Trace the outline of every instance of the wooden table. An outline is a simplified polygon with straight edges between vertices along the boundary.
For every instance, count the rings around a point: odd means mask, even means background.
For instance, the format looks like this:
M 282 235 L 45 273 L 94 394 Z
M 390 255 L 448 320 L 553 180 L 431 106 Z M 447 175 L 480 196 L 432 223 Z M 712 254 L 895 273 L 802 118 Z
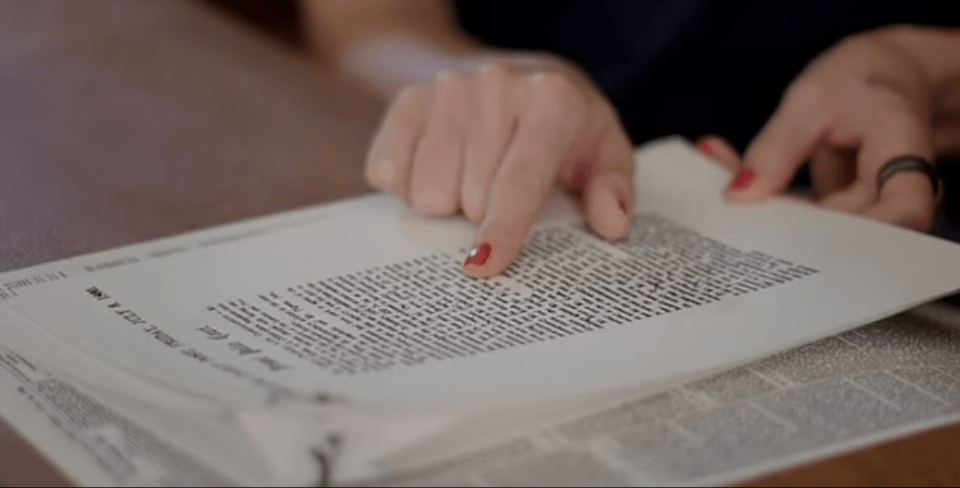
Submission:
M 208 7 L 185 0 L 88 0 L 68 2 L 53 0 L 1 0 L 0 5 L 0 272 L 246 218 L 369 192 L 362 178 L 361 164 L 366 145 L 380 117 L 382 104 L 361 90 L 328 75 L 295 52 Z M 763 478 L 752 485 L 960 485 L 960 425 L 899 440 Z M 0 481 L 25 486 L 64 484 L 68 481 L 0 421 Z

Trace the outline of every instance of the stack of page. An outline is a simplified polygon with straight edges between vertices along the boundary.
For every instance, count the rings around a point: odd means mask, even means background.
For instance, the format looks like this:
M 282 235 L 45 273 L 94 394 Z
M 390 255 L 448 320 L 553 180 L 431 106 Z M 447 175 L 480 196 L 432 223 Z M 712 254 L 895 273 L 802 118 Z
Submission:
M 710 483 L 907 427 L 950 420 L 954 402 L 923 382 L 958 380 L 957 365 L 941 364 L 931 355 L 870 354 L 870 348 L 900 347 L 903 337 L 940 344 L 956 358 L 957 338 L 939 324 L 910 336 L 917 327 L 864 326 L 960 289 L 960 245 L 787 199 L 754 206 L 730 206 L 721 197 L 730 175 L 697 155 L 685 141 L 670 139 L 644 147 L 637 154 L 637 202 L 631 235 L 623 242 L 604 242 L 586 229 L 573 202 L 556 194 L 529 238 L 523 254 L 504 276 L 488 280 L 469 279 L 459 269 L 473 241 L 473 227 L 463 220 L 414 217 L 399 203 L 382 194 L 270 217 L 0 275 L 0 413 L 79 483 L 285 485 L 454 482 L 458 484 L 579 484 Z M 886 416 L 884 408 L 900 411 L 913 393 L 919 413 Z M 752 362 L 811 342 L 799 363 L 789 354 Z M 831 367 L 849 357 L 872 366 Z M 849 417 L 850 435 L 834 425 Z M 736 436 L 763 436 L 753 446 Z

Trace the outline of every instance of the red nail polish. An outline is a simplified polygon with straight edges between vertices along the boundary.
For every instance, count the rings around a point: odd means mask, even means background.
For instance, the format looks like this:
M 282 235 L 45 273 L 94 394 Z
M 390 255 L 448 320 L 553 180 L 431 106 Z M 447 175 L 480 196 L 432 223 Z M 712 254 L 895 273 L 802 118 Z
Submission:
M 731 190 L 737 191 L 741 191 L 747 188 L 752 182 L 755 178 L 756 174 L 753 170 L 749 169 L 742 169 L 737 175 L 732 182 L 730 186 Z
M 714 146 L 711 142 L 706 141 L 699 144 L 699 149 L 708 155 L 713 156 L 717 154 L 716 148 Z
M 466 260 L 464 266 L 470 265 L 481 266 L 485 264 L 490 256 L 492 249 L 491 245 L 487 243 L 483 243 L 472 249 L 468 255 Z

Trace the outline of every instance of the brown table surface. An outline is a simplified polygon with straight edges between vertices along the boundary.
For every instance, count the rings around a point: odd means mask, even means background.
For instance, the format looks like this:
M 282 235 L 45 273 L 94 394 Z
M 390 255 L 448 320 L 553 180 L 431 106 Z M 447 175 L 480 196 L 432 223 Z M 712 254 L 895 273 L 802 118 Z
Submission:
M 380 117 L 382 104 L 365 92 L 331 76 L 299 54 L 204 5 L 184 0 L 83 0 L 1 0 L 0 5 L 0 272 L 278 211 L 344 198 L 369 191 L 362 178 L 361 164 L 366 145 Z M 960 427 L 954 425 L 789 470 L 757 481 L 754 485 L 960 485 Z M 0 484 L 31 486 L 67 483 L 66 479 L 0 420 Z

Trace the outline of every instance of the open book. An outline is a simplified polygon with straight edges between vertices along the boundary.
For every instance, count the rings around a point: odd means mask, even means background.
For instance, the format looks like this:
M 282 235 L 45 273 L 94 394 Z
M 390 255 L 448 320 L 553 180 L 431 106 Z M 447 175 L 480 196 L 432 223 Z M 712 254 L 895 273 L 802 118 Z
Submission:
M 318 477 L 347 484 L 416 468 L 625 398 L 742 364 L 889 316 L 960 288 L 960 246 L 860 218 L 828 212 L 785 199 L 758 206 L 732 207 L 720 195 L 730 175 L 697 155 L 681 140 L 666 140 L 638 151 L 638 200 L 631 237 L 620 243 L 604 242 L 585 229 L 573 203 L 558 195 L 550 202 L 519 260 L 502 278 L 472 281 L 459 272 L 463 255 L 472 244 L 473 228 L 462 219 L 422 219 L 386 196 L 372 196 L 8 274 L 0 282 L 0 343 L 73 383 L 78 388 L 235 484 L 316 484 Z

